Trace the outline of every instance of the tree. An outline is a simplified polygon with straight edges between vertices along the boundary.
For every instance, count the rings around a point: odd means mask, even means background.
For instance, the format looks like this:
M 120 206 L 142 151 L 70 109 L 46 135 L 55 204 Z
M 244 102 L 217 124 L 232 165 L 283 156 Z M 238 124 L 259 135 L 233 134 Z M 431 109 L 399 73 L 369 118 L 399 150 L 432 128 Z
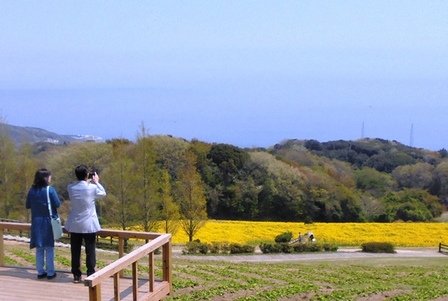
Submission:
M 189 143 L 183 139 L 175 138 L 168 136 L 164 136 L 157 135 L 148 137 L 151 142 L 157 158 L 156 163 L 158 168 L 167 170 L 169 173 L 171 179 L 175 179 L 177 171 L 180 165 L 183 165 L 186 150 L 189 148 Z
M 312 140 L 305 140 L 304 146 L 308 149 L 311 150 L 318 151 L 322 151 L 323 149 L 323 148 L 320 142 L 316 140 L 310 139 Z
M 439 154 L 441 158 L 445 158 L 448 157 L 448 151 L 444 148 L 443 148 L 437 152 L 439 153 Z
M 157 169 L 156 162 L 156 153 L 151 140 L 143 123 L 142 124 L 138 135 L 136 144 L 133 151 L 134 168 L 131 176 L 133 180 L 132 195 L 139 208 L 139 219 L 143 224 L 144 231 L 147 232 L 156 231 L 158 220 L 160 219 L 159 202 L 157 197 L 157 193 L 159 190 L 159 184 L 160 170 Z
M 42 154 L 42 160 L 52 173 L 53 184 L 57 191 L 60 197 L 64 200 L 68 199 L 67 185 L 77 180 L 74 171 L 77 165 L 84 164 L 92 170 L 96 170 L 100 177 L 100 181 L 102 182 L 102 171 L 110 164 L 112 157 L 112 149 L 111 144 L 90 142 L 84 143 L 74 143 L 54 148 Z M 101 202 L 106 201 L 108 197 L 101 199 Z
M 379 217 L 379 221 L 386 221 L 388 222 L 396 220 L 411 221 L 430 221 L 432 218 L 440 216 L 442 212 L 442 206 L 439 202 L 437 197 L 430 195 L 427 191 L 414 189 L 405 189 L 398 192 L 389 192 L 383 199 L 386 207 L 385 211 L 386 211 L 385 215 Z
M 178 229 L 180 217 L 179 206 L 174 201 L 171 191 L 171 185 L 168 171 L 164 169 L 161 173 L 160 180 L 158 195 L 159 195 L 160 203 L 161 210 L 160 217 L 163 222 L 163 228 L 166 233 L 170 233 L 174 235 Z
M 434 171 L 435 183 L 434 187 L 431 190 L 432 193 L 439 196 L 443 204 L 448 205 L 448 162 L 444 161 L 437 165 L 437 166 Z
M 400 188 L 408 188 L 423 189 L 427 189 L 431 187 L 434 181 L 434 166 L 427 163 L 420 162 L 412 165 L 407 165 L 399 166 L 392 171 L 392 176 L 397 182 Z
M 382 196 L 393 187 L 394 182 L 390 174 L 380 172 L 373 168 L 365 166 L 361 169 L 355 171 L 356 188 L 369 193 L 373 196 L 378 198 Z
M 196 169 L 196 159 L 194 155 L 191 151 L 186 151 L 186 157 L 185 164 L 178 173 L 178 180 L 176 186 L 176 193 L 178 204 L 179 202 L 181 217 L 180 226 L 188 236 L 190 243 L 196 234 L 205 223 L 207 218 L 205 192 L 199 175 Z
M 377 220 L 380 215 L 384 214 L 385 210 L 384 202 L 371 196 L 362 195 L 360 200 L 362 208 L 367 220 L 371 222 Z
M 113 224 L 118 223 L 121 227 L 122 230 L 126 230 L 137 215 L 138 209 L 132 197 L 133 167 L 134 165 L 130 152 L 133 146 L 130 141 L 121 139 L 113 139 L 113 140 L 106 142 L 112 144 L 112 149 L 113 159 L 106 169 L 104 170 L 102 180 L 107 183 L 107 192 L 109 200 L 108 209 L 104 217 L 109 224 Z
M 11 218 L 14 210 L 16 201 L 15 196 L 16 198 L 15 192 L 18 190 L 17 183 L 20 178 L 17 177 L 16 170 L 16 164 L 17 160 L 13 142 L 10 138 L 6 127 L 2 126 L 0 129 L 0 216 L 8 219 Z
M 268 178 L 263 184 L 261 190 L 258 195 L 258 206 L 259 214 L 258 218 L 270 216 L 274 210 L 275 207 L 274 200 L 275 195 L 278 193 L 277 189 L 276 189 L 274 181 L 270 178 Z
M 415 164 L 416 160 L 407 153 L 402 151 L 398 152 L 384 152 L 377 155 L 372 156 L 365 162 L 365 166 L 371 167 L 381 172 L 385 172 L 389 173 L 393 171 L 397 167 L 401 165 Z
M 234 146 L 226 144 L 217 144 L 212 146 L 207 156 L 218 168 L 220 172 L 222 183 L 226 186 L 233 184 L 239 173 L 249 159 L 248 153 Z
M 112 157 L 112 149 L 111 144 L 90 142 L 84 143 L 74 143 L 55 147 L 40 154 L 41 159 L 44 164 L 52 173 L 52 184 L 55 188 L 62 202 L 61 207 L 57 210 L 62 221 L 67 219 L 70 209 L 70 202 L 64 202 L 64 200 L 69 200 L 67 186 L 69 184 L 76 181 L 75 169 L 79 164 L 84 164 L 92 170 L 96 170 L 100 177 L 100 181 L 107 190 L 107 185 L 102 178 L 102 171 L 110 164 Z M 109 195 L 96 202 L 97 210 L 100 221 L 102 220 L 104 206 L 103 204 L 109 202 Z
M 264 173 L 267 177 L 259 179 L 262 181 L 253 184 L 261 187 L 260 191 L 258 195 L 259 217 L 265 219 L 294 221 L 298 220 L 303 213 L 304 208 L 303 195 L 304 182 L 303 181 L 303 173 L 297 168 L 277 159 L 271 154 L 263 152 L 250 152 L 250 167 L 253 172 L 255 170 L 255 166 Z
M 33 184 L 34 180 L 35 173 L 39 167 L 39 166 L 36 160 L 33 156 L 33 145 L 26 143 L 21 145 L 18 151 L 17 156 L 17 169 L 15 173 L 15 178 L 21 180 L 17 182 L 17 190 L 15 193 L 17 201 L 16 204 L 16 209 L 14 213 L 14 217 L 20 220 L 24 220 L 29 223 L 31 219 L 31 214 L 30 210 L 25 210 L 25 204 L 27 195 L 29 190 Z M 21 213 L 25 211 L 25 214 Z

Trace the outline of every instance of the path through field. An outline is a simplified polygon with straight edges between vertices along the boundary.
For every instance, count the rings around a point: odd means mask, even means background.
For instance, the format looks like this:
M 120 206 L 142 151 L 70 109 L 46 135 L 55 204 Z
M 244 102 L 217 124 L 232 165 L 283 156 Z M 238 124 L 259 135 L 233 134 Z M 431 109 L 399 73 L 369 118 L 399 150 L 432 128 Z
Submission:
M 420 257 L 424 258 L 437 257 L 446 257 L 448 258 L 446 254 L 438 252 L 438 248 L 397 248 L 395 253 L 369 253 L 361 252 L 361 248 L 340 248 L 335 252 L 299 253 L 301 254 L 263 254 L 257 248 L 255 254 L 241 255 L 183 255 L 180 247 L 173 247 L 173 258 L 179 258 L 197 260 L 213 260 L 222 261 L 245 262 L 274 262 L 297 261 L 322 260 L 334 260 L 339 259 L 344 260 L 358 258 L 380 258 L 415 257 Z
M 263 254 L 257 246 L 254 254 L 234 255 L 183 255 L 182 250 L 183 246 L 173 245 L 173 258 L 197 260 L 245 262 L 276 262 L 295 261 L 326 260 L 364 258 L 385 258 L 389 257 L 393 258 L 400 257 L 420 257 L 425 258 L 448 257 L 448 254 L 438 252 L 438 248 L 396 248 L 396 253 L 369 253 L 361 252 L 361 248 L 347 247 L 341 247 L 335 252 L 321 252 L 311 253 L 289 254 Z M 10 236 L 4 235 L 5 243 L 24 242 L 28 242 L 28 238 Z M 64 247 L 68 249 L 69 245 L 57 243 L 57 247 Z M 112 251 L 104 251 L 108 252 Z

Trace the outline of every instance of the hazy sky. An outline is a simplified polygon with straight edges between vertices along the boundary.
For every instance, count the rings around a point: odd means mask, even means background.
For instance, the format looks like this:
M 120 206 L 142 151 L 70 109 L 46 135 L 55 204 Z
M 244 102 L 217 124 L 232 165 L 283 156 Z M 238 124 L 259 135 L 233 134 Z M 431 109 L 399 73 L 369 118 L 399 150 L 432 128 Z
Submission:
M 120 137 L 134 139 L 141 123 L 145 124 L 151 134 L 169 134 L 177 137 L 244 146 L 268 147 L 285 139 L 354 140 L 364 137 L 396 140 L 404 144 L 435 150 L 448 147 L 448 1 L 423 0 L 287 1 L 80 1 L 44 1 L 0 0 L 0 115 L 8 124 L 38 127 L 61 134 L 93 134 L 107 139 Z

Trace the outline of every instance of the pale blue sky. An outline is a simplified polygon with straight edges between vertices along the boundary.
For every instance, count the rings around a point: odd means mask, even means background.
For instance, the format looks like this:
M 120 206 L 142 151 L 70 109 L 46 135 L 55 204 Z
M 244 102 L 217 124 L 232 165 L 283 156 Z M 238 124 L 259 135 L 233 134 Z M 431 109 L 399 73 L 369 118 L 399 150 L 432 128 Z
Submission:
M 314 1 L 59 1 L 41 1 L 0 0 L 0 113 L 8 124 L 39 127 L 62 134 L 94 134 L 106 139 L 120 137 L 134 139 L 141 123 L 145 124 L 151 134 L 168 134 L 189 140 L 195 138 L 209 142 L 230 143 L 235 145 L 268 147 L 285 139 L 354 140 L 365 137 L 395 140 L 405 144 L 435 150 L 448 147 L 448 1 Z

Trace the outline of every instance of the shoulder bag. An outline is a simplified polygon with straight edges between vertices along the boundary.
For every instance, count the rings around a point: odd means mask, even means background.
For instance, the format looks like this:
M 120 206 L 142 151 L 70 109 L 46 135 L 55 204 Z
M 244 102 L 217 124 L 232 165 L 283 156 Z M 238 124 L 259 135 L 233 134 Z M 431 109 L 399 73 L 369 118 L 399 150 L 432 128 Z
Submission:
M 54 239 L 56 240 L 62 237 L 63 234 L 62 227 L 60 219 L 58 215 L 54 215 L 53 217 L 51 206 L 49 194 L 49 186 L 47 186 L 47 200 L 48 206 L 51 222 L 53 234 Z

